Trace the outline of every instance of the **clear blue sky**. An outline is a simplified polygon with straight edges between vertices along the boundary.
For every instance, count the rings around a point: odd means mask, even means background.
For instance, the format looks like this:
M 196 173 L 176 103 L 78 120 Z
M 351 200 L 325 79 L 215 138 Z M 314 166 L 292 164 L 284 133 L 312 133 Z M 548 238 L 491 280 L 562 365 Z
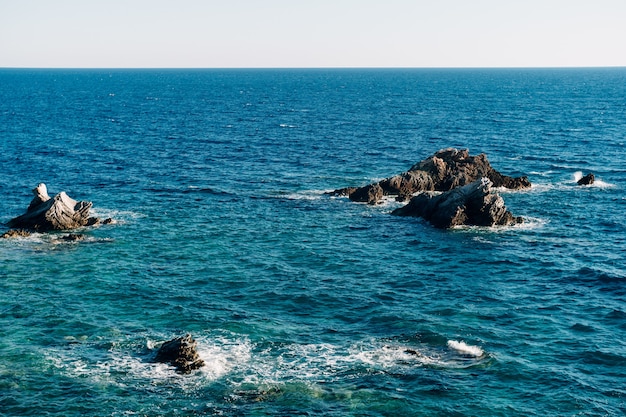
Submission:
M 526 67 L 549 66 L 626 66 L 626 0 L 289 0 L 0 0 L 0 67 L 364 67 Z

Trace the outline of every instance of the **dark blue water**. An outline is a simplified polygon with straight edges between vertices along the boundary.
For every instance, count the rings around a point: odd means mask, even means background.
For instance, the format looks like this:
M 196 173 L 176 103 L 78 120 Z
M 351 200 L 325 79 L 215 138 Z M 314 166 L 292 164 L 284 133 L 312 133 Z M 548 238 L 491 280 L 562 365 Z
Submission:
M 194 71 L 0 70 L 0 222 L 24 212 L 34 186 L 45 181 L 51 194 L 64 190 L 75 199 L 93 201 L 95 215 L 117 219 L 117 224 L 83 230 L 86 240 L 62 244 L 55 233 L 0 241 L 0 414 L 42 416 L 193 416 L 443 416 L 617 416 L 626 413 L 626 69 L 505 70 L 198 70 Z M 534 186 L 528 191 L 502 193 L 508 208 L 526 222 L 517 227 L 437 230 L 418 219 L 392 217 L 395 201 L 373 207 L 323 195 L 331 189 L 369 183 L 401 172 L 440 149 L 451 146 L 486 153 L 495 168 L 507 175 L 528 175 Z M 197 340 L 206 366 L 188 376 L 151 361 L 160 342 L 190 332 Z M 598 181 L 592 186 L 578 187 L 574 179 L 593 171 Z

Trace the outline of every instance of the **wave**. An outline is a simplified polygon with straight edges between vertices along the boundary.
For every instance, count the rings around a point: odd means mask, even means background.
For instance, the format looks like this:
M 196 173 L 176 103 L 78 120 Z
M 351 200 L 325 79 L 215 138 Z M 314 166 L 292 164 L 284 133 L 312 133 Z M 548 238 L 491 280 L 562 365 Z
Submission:
M 503 226 L 477 226 L 465 225 L 453 226 L 450 230 L 461 232 L 481 233 L 485 233 L 489 234 L 494 233 L 504 233 L 512 231 L 524 231 L 542 229 L 548 222 L 547 220 L 541 218 L 521 216 L 523 219 L 522 223 Z
M 468 345 L 463 341 L 448 340 L 447 345 L 448 347 L 457 351 L 464 355 L 472 357 L 481 357 L 484 355 L 484 351 L 477 346 Z
M 323 198 L 328 193 L 334 190 L 303 190 L 305 191 L 289 192 L 279 192 L 275 194 L 270 196 L 269 198 L 273 198 L 289 200 L 319 200 Z
M 597 178 L 596 178 L 592 184 L 587 185 L 583 185 L 582 187 L 595 188 L 613 188 L 617 186 L 614 184 L 608 183 L 604 181 Z M 581 171 L 576 171 L 573 175 L 573 182 L 577 184 L 578 181 L 583 178 L 583 172 Z

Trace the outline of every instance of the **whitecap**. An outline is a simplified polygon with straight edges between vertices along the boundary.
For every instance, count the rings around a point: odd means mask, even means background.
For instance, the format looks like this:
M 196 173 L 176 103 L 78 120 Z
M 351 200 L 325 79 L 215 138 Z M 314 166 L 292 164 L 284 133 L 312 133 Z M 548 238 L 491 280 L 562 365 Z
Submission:
M 484 351 L 480 347 L 476 346 L 469 345 L 462 341 L 449 340 L 447 343 L 448 347 L 464 355 L 478 358 L 484 356 Z
M 593 183 L 591 184 L 586 185 L 582 185 L 582 187 L 597 188 L 614 188 L 615 184 L 608 183 L 596 177 Z M 576 171 L 573 175 L 573 181 L 577 184 L 579 180 L 583 178 L 583 172 L 581 171 Z
M 575 182 L 577 182 L 583 178 L 583 174 L 582 171 L 578 171 L 573 174 L 574 183 Z

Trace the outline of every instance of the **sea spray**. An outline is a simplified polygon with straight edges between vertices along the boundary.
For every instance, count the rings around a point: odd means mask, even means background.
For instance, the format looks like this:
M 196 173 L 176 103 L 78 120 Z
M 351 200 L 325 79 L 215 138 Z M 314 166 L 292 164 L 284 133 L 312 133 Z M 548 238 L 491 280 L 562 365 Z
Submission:
M 484 355 L 483 350 L 477 346 L 468 345 L 463 341 L 448 340 L 447 345 L 448 347 L 455 350 L 461 354 L 473 357 L 480 357 Z

